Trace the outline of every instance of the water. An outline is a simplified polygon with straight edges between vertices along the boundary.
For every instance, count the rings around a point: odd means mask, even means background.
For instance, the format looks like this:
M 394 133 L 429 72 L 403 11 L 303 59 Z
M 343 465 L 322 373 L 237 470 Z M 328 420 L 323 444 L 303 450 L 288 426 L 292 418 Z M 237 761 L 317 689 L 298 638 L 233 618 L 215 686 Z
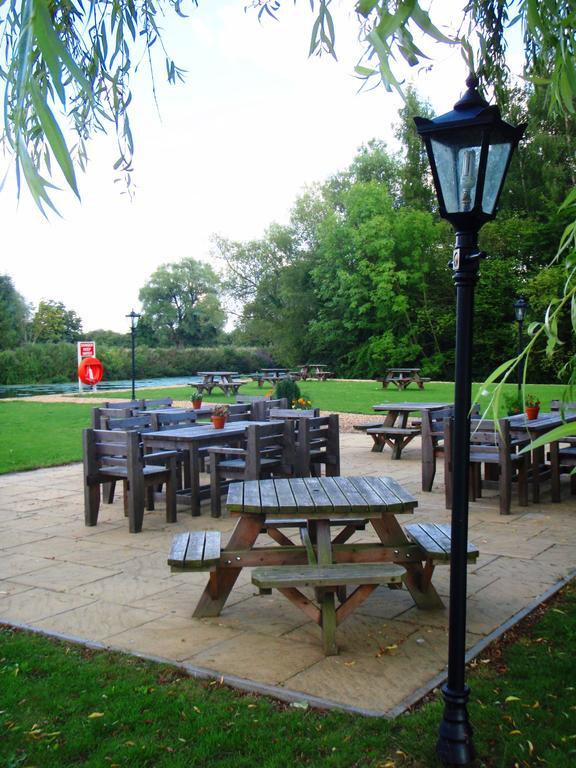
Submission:
M 74 383 L 40 384 L 23 385 L 0 385 L 0 398 L 16 398 L 36 395 L 55 394 L 78 393 L 78 382 Z M 197 376 L 188 376 L 184 377 L 170 377 L 146 379 L 137 379 L 135 383 L 136 389 L 151 388 L 166 386 L 182 386 L 199 383 L 202 379 Z M 98 384 L 97 392 L 104 392 L 131 388 L 131 379 L 116 381 L 105 381 Z M 91 392 L 90 388 L 84 386 L 84 392 Z

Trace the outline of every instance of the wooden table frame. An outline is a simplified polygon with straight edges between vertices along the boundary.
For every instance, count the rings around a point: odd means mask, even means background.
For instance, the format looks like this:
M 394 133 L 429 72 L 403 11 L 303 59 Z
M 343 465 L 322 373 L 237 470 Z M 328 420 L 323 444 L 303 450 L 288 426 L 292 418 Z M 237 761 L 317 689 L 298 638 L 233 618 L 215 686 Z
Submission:
M 431 380 L 420 375 L 420 368 L 415 368 L 407 367 L 405 368 L 389 368 L 383 378 L 379 378 L 378 381 L 381 381 L 383 388 L 387 388 L 390 384 L 394 384 L 398 389 L 403 390 L 407 388 L 411 383 L 415 383 L 420 389 L 424 389 L 424 384 Z
M 401 458 L 402 451 L 410 441 L 420 433 L 420 428 L 408 429 L 408 420 L 410 413 L 437 410 L 449 407 L 448 403 L 430 403 L 402 402 L 398 403 L 386 403 L 372 406 L 375 412 L 388 412 L 380 427 L 371 427 L 366 432 L 372 436 L 374 443 L 372 452 L 382 452 L 387 444 L 392 450 L 391 458 L 397 460 Z
M 419 608 L 436 608 L 444 606 L 431 581 L 433 567 L 422 565 L 426 559 L 421 549 L 408 538 L 395 516 L 412 513 L 418 502 L 392 478 L 360 477 L 323 477 L 254 481 L 232 484 L 229 489 L 227 505 L 231 515 L 240 517 L 228 543 L 222 551 L 217 563 L 211 567 L 209 580 L 194 612 L 195 617 L 218 616 L 221 611 L 243 567 L 260 566 L 303 565 L 311 562 L 311 546 L 319 563 L 396 563 L 405 567 L 404 583 Z M 331 521 L 367 518 L 378 535 L 379 542 L 350 544 L 349 540 L 357 526 L 346 526 L 332 539 L 331 534 Z M 281 531 L 281 521 L 286 518 L 301 519 L 303 528 L 314 533 L 302 546 L 297 545 Z M 337 610 L 342 618 L 356 608 L 377 585 L 359 585 Z M 318 611 L 295 589 L 287 597 L 310 615 Z M 267 532 L 277 545 L 256 547 L 265 519 Z M 275 519 L 279 521 L 278 529 L 272 525 Z
M 189 467 L 190 487 L 178 492 L 179 498 L 186 497 L 190 502 L 192 516 L 199 516 L 201 512 L 201 500 L 210 497 L 210 485 L 200 486 L 200 475 L 202 460 L 200 449 L 213 445 L 231 445 L 236 444 L 245 437 L 247 426 L 258 424 L 267 424 L 271 422 L 247 421 L 228 422 L 222 429 L 216 429 L 210 424 L 141 434 L 145 452 L 155 452 L 162 449 L 169 450 L 187 450 L 189 459 Z

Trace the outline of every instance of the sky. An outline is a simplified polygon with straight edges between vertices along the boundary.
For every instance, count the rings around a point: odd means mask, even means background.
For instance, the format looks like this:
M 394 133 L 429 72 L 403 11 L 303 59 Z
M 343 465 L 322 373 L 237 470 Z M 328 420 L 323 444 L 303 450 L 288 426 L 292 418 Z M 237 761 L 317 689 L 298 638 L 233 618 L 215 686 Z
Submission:
M 42 299 L 60 301 L 81 316 L 84 332 L 102 328 L 126 333 L 131 309 L 139 310 L 138 292 L 158 266 L 190 257 L 220 266 L 211 254 L 210 238 L 214 233 L 236 241 L 261 237 L 272 222 L 286 223 L 295 200 L 308 183 L 320 182 L 349 165 L 361 145 L 375 137 L 398 149 L 392 132 L 402 100 L 382 87 L 361 90 L 353 69 L 362 54 L 353 2 L 334 1 L 338 62 L 331 57 L 307 57 L 313 20 L 308 0 L 284 4 L 279 23 L 267 18 L 260 24 L 255 11 L 244 10 L 248 0 L 201 0 L 186 20 L 168 14 L 163 24 L 165 44 L 176 63 L 187 71 L 185 85 L 163 85 L 163 61 L 158 62 L 157 81 L 159 109 L 152 98 L 149 73 L 143 66 L 135 81 L 131 123 L 135 141 L 134 175 L 135 195 L 130 201 L 112 167 L 116 157 L 114 135 L 89 142 L 90 161 L 87 172 L 78 174 L 81 202 L 65 187 L 53 198 L 63 218 L 51 214 L 44 220 L 24 189 L 18 203 L 14 184 L 10 179 L 0 194 L 0 224 L 2 235 L 0 273 L 9 273 L 18 292 L 36 307 Z M 438 113 L 450 110 L 465 88 L 466 68 L 458 51 L 427 45 L 436 62 L 433 70 L 408 72 L 407 77 Z M 430 15 L 439 27 L 446 30 L 462 0 L 435 0 Z

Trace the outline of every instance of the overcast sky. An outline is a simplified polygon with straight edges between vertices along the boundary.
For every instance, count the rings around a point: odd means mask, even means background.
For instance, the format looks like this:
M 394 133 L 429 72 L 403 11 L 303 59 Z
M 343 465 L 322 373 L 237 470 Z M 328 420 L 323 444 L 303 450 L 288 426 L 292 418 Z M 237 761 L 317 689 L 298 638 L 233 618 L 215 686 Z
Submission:
M 352 2 L 335 3 L 338 62 L 327 56 L 307 58 L 313 18 L 307 0 L 285 4 L 279 24 L 270 19 L 260 24 L 254 11 L 244 11 L 245 0 L 201 1 L 188 19 L 166 18 L 165 43 L 177 64 L 187 70 L 185 85 L 159 86 L 160 115 L 151 96 L 149 76 L 143 67 L 134 88 L 135 102 L 131 117 L 136 147 L 134 180 L 137 192 L 131 202 L 114 179 L 115 144 L 113 136 L 90 143 L 90 168 L 78 178 L 82 202 L 65 190 L 54 197 L 63 217 L 44 220 L 24 191 L 17 206 L 14 185 L 9 182 L 1 194 L 0 217 L 2 240 L 0 271 L 10 274 L 18 291 L 36 306 L 41 299 L 61 301 L 80 315 L 85 331 L 102 328 L 125 332 L 130 326 L 125 314 L 139 308 L 138 292 L 159 265 L 189 257 L 210 261 L 210 236 L 215 233 L 237 240 L 260 237 L 272 221 L 287 222 L 291 206 L 305 185 L 325 178 L 350 164 L 359 146 L 372 138 L 383 139 L 394 149 L 393 127 L 401 104 L 399 98 L 381 88 L 361 91 L 353 69 L 361 54 Z M 466 70 L 460 54 L 443 47 L 433 54 L 442 57 L 432 73 L 414 72 L 408 76 L 439 113 L 449 110 L 464 89 Z M 436 1 L 431 14 L 438 26 L 447 28 L 464 0 Z M 160 61 L 158 80 L 165 75 Z

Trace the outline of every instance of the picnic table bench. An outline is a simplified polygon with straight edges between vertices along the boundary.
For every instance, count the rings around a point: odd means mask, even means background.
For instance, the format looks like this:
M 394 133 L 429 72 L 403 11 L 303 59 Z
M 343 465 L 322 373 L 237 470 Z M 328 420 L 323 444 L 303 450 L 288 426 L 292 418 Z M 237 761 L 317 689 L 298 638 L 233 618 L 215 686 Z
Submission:
M 198 375 L 203 377 L 202 382 L 195 384 L 191 384 L 201 395 L 206 391 L 210 395 L 215 388 L 221 389 L 226 396 L 232 394 L 237 395 L 240 387 L 251 382 L 247 379 L 234 379 L 233 377 L 239 375 L 235 371 L 199 371 Z
M 424 389 L 424 383 L 430 381 L 430 378 L 420 376 L 420 368 L 389 368 L 384 378 L 379 378 L 376 380 L 382 382 L 383 388 L 387 388 L 390 384 L 394 384 L 399 390 L 405 390 L 411 383 L 415 383 L 420 389 Z
M 262 590 L 277 589 L 321 627 L 325 655 L 337 654 L 336 627 L 348 616 L 380 585 L 396 588 L 406 587 L 420 609 L 441 608 L 443 604 L 431 581 L 435 565 L 450 562 L 450 528 L 426 522 L 401 528 L 396 515 L 412 514 L 418 502 L 394 480 L 386 477 L 325 477 L 248 481 L 232 484 L 229 489 L 228 506 L 230 514 L 240 517 L 227 545 L 221 549 L 219 532 L 210 531 L 179 534 L 175 537 L 168 561 L 173 571 L 210 571 L 209 580 L 194 613 L 195 617 L 218 616 L 243 567 L 252 567 L 252 582 Z M 367 543 L 347 541 L 355 531 L 363 528 L 368 520 L 378 539 Z M 280 528 L 300 526 L 301 544 L 291 541 Z M 255 546 L 256 540 L 265 529 L 275 545 Z M 476 560 L 478 550 L 470 545 L 468 561 Z M 315 601 L 300 591 L 307 588 L 314 589 Z M 330 529 L 342 523 L 342 530 L 334 536 Z M 347 595 L 347 586 L 354 590 Z

